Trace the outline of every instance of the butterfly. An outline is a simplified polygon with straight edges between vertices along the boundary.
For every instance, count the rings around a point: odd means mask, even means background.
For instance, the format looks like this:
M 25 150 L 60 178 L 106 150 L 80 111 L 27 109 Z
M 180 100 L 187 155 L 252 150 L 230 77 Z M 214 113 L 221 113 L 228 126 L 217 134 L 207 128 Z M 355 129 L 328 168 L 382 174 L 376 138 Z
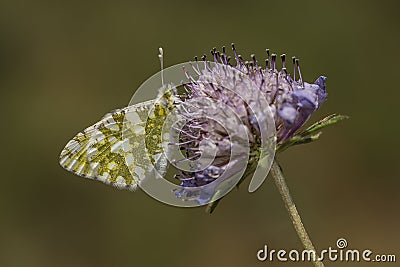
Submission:
M 82 177 L 100 181 L 121 189 L 135 190 L 146 175 L 155 170 L 162 174 L 166 173 L 168 164 L 162 150 L 162 126 L 170 110 L 174 109 L 174 103 L 176 99 L 173 87 L 169 85 L 161 89 L 156 99 L 140 103 L 115 110 L 105 115 L 101 120 L 75 135 L 66 145 L 60 155 L 60 165 L 67 170 Z

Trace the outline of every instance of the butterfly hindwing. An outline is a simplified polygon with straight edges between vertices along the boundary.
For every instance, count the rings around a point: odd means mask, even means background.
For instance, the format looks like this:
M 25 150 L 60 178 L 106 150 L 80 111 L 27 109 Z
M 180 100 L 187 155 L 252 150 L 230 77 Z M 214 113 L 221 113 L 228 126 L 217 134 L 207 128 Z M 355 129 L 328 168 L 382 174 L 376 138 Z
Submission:
M 119 188 L 126 188 L 132 190 L 136 189 L 139 183 L 160 157 L 161 153 L 161 132 L 159 123 L 162 123 L 168 107 L 161 103 L 156 103 L 154 100 L 149 101 L 119 109 L 107 114 L 98 122 L 79 133 L 70 141 L 67 144 L 60 154 L 60 163 L 65 169 L 83 177 L 101 181 L 107 184 L 113 185 Z M 159 170 L 165 171 L 168 166 L 162 165 Z M 152 139 L 146 138 L 146 135 L 150 135 Z M 156 142 L 146 140 L 154 140 L 155 135 Z M 148 151 L 150 157 L 146 156 Z

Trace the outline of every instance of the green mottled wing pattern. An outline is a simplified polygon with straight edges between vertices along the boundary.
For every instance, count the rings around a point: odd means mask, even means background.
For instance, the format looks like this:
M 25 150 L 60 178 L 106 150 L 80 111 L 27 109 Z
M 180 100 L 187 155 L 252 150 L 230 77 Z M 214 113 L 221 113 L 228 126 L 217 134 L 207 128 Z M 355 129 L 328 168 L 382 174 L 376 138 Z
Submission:
M 162 173 L 166 173 L 167 165 L 162 153 L 161 138 L 161 134 L 162 124 L 169 111 L 173 106 L 171 94 L 165 96 L 158 101 L 153 100 L 126 107 L 112 112 L 106 115 L 98 122 L 79 133 L 71 140 L 67 144 L 60 154 L 60 163 L 65 169 L 83 177 L 101 181 L 119 188 L 125 188 L 131 190 L 135 190 L 141 181 L 153 169 L 153 165 L 156 165 L 157 170 Z

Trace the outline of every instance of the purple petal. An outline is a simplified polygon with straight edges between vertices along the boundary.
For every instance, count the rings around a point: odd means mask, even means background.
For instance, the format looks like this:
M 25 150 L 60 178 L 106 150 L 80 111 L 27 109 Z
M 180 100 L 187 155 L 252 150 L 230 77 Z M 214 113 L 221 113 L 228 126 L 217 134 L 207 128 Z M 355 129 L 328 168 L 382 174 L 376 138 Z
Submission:
M 292 93 L 292 97 L 295 102 L 297 102 L 297 106 L 301 108 L 313 110 L 311 112 L 315 111 L 324 102 L 327 97 L 327 94 L 325 90 L 325 84 L 326 76 L 320 76 L 315 82 L 314 84 L 304 83 L 304 88 L 297 90 Z
M 291 105 L 287 103 L 285 103 L 278 111 L 278 115 L 288 124 L 293 125 L 298 115 L 298 111 Z
M 321 76 L 313 83 L 319 86 L 319 89 L 317 90 L 318 102 L 317 108 L 325 101 L 328 95 L 325 89 L 325 82 L 327 78 L 328 77 L 322 76 Z

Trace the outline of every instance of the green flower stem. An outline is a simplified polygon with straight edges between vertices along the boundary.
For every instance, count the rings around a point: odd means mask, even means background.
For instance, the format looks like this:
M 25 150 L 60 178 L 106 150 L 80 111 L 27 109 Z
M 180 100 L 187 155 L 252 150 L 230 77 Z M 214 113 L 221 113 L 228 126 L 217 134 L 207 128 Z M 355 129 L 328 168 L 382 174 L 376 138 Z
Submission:
M 279 191 L 285 204 L 285 206 L 288 212 L 295 229 L 303 245 L 306 250 L 311 250 L 316 251 L 310 239 L 302 222 L 299 214 L 291 196 L 280 167 L 277 161 L 275 159 L 271 168 L 271 172 L 270 172 Z M 324 267 L 324 264 L 320 261 L 313 261 L 314 267 Z

